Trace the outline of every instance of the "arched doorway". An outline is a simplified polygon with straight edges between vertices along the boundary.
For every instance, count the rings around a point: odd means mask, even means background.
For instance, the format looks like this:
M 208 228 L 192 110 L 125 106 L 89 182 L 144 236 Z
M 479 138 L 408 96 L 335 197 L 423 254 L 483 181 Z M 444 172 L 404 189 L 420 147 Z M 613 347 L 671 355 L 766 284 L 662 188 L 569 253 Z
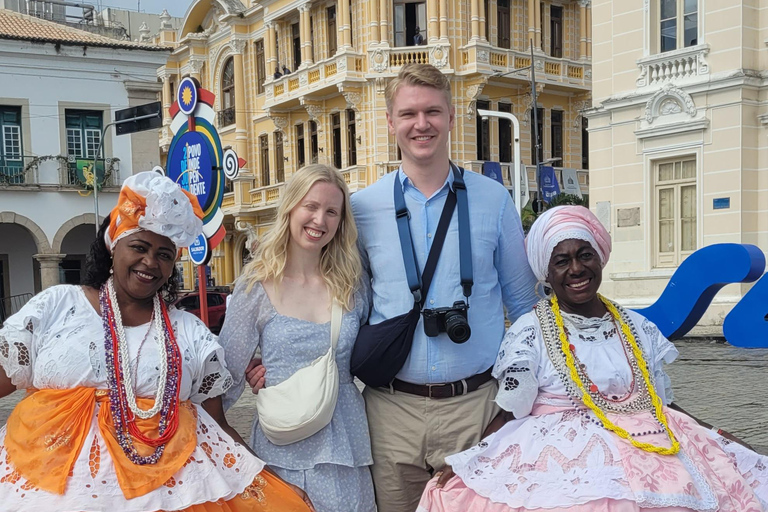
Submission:
M 85 270 L 85 261 L 91 245 L 95 237 L 95 228 L 93 224 L 81 224 L 74 227 L 66 233 L 62 240 L 60 252 L 66 254 L 59 264 L 60 272 L 60 282 L 63 284 L 80 284 Z
M 14 223 L 0 223 L 0 324 L 9 316 L 17 311 L 35 294 L 41 290 L 40 266 L 34 255 L 39 253 L 38 244 L 32 232 L 24 226 Z

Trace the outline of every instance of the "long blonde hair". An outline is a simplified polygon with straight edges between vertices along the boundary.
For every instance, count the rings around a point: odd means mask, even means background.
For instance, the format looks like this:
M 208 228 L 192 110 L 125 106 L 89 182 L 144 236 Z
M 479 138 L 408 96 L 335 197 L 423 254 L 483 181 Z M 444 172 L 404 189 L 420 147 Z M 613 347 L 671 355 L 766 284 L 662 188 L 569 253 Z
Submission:
M 282 279 L 286 264 L 288 244 L 290 237 L 290 213 L 306 195 L 314 184 L 320 182 L 333 184 L 340 189 L 344 197 L 341 217 L 337 232 L 329 243 L 322 249 L 320 265 L 322 275 L 329 289 L 332 298 L 337 300 L 348 309 L 354 307 L 353 294 L 361 274 L 361 263 L 357 243 L 358 235 L 350 204 L 350 193 L 341 173 L 333 167 L 320 164 L 314 164 L 303 167 L 290 178 L 285 187 L 282 199 L 277 209 L 276 222 L 257 247 L 253 260 L 244 268 L 243 278 L 247 283 L 247 291 L 251 290 L 255 283 L 272 279 L 277 290 Z

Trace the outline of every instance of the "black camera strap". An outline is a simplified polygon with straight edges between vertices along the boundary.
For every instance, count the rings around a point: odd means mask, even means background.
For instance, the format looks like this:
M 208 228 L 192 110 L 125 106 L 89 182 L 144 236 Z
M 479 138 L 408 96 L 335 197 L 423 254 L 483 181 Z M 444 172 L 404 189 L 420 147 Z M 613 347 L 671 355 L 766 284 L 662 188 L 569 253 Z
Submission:
M 394 192 L 394 198 L 399 237 L 409 287 L 414 297 L 414 302 L 422 305 L 429 290 L 454 209 L 458 202 L 460 254 L 460 268 L 461 282 L 464 295 L 468 298 L 471 294 L 473 279 L 472 261 L 470 237 L 467 193 L 462 171 L 451 162 L 451 167 L 454 174 L 453 190 L 450 189 L 442 212 L 424 270 L 423 274 L 419 277 L 409 223 L 410 215 L 406 205 L 399 176 L 395 177 Z

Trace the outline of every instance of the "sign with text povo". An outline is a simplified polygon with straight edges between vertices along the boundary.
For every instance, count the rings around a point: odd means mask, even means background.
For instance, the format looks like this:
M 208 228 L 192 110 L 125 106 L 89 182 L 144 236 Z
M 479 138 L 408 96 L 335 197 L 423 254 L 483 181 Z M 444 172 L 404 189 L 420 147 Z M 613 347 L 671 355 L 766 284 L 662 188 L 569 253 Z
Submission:
M 223 240 L 225 233 L 223 225 L 224 215 L 220 210 L 225 186 L 225 179 L 234 179 L 245 162 L 231 149 L 224 150 L 218 133 L 215 127 L 214 94 L 202 88 L 197 80 L 191 77 L 186 77 L 180 82 L 177 92 L 177 99 L 170 108 L 170 114 L 172 118 L 171 129 L 174 135 L 168 151 L 167 168 L 167 175 L 181 187 L 197 197 L 204 214 L 203 223 L 203 234 L 189 249 L 190 257 L 195 264 L 204 265 L 208 263 L 213 249 Z

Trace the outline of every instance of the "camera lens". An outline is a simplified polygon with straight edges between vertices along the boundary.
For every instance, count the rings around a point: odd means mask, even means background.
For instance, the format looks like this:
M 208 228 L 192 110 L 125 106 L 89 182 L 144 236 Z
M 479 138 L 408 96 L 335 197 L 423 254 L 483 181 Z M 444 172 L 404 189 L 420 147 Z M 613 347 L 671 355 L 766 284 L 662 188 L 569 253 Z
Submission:
M 467 320 L 461 313 L 451 311 L 447 313 L 446 312 L 445 321 L 446 332 L 451 340 L 455 343 L 464 343 L 470 338 L 471 330 Z

